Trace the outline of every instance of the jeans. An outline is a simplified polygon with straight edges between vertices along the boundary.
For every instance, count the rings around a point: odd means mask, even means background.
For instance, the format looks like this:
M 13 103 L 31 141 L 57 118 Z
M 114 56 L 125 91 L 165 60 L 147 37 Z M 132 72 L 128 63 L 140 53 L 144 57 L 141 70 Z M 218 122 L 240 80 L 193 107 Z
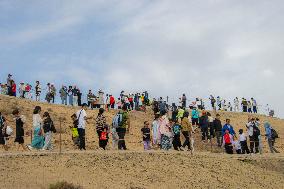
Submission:
M 271 153 L 278 153 L 280 152 L 276 150 L 274 146 L 275 140 L 274 140 L 271 138 L 269 138 L 268 141 L 268 143 Z
M 148 141 L 143 141 L 144 146 L 144 150 L 150 150 L 151 149 L 150 144 L 150 140 L 146 140 Z
M 81 128 L 78 128 L 79 139 L 80 143 L 79 141 L 80 145 L 79 143 L 79 149 L 82 150 L 82 149 L 86 150 L 85 147 L 85 129 Z
M 69 105 L 73 106 L 73 95 L 70 95 L 69 98 Z
M 120 150 L 124 150 L 128 149 L 126 147 L 124 136 L 125 137 L 126 132 L 126 128 L 117 128 L 117 131 L 116 129 L 119 138 L 118 145 L 118 149 Z
M 73 106 L 78 106 L 78 96 L 73 96 Z
M 52 132 L 50 131 L 46 133 L 45 134 L 45 142 L 43 148 L 45 150 L 52 150 L 53 149 L 52 142 Z
M 67 105 L 67 97 L 61 97 L 62 102 L 63 106 L 64 104 Z
M 222 131 L 216 131 L 216 135 L 217 141 L 218 146 L 221 147 L 222 145 Z

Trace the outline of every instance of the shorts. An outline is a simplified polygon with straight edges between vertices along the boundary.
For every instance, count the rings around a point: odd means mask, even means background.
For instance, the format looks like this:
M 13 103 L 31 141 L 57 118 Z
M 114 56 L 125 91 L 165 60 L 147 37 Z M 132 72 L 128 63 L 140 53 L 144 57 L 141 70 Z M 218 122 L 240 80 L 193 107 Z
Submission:
M 198 118 L 192 118 L 192 125 L 199 125 Z
M 20 136 L 21 137 L 16 137 L 14 142 L 16 143 L 23 144 L 24 144 L 24 138 Z

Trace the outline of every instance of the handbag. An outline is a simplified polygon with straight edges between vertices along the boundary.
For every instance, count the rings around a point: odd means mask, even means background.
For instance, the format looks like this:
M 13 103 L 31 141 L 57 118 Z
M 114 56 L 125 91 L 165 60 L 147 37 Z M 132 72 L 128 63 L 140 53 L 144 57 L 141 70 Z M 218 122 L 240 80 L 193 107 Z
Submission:
M 9 126 L 7 126 L 6 129 L 6 134 L 9 136 L 11 136 L 13 132 L 13 129 Z
M 100 140 L 107 140 L 107 132 L 102 132 L 100 138 Z

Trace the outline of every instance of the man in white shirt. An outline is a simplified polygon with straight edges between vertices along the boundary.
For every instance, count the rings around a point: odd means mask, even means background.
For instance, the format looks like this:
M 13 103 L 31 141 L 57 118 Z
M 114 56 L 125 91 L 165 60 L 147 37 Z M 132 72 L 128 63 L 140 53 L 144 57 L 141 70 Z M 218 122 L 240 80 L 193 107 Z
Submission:
M 76 116 L 78 120 L 78 131 L 80 144 L 79 149 L 82 150 L 86 150 L 85 147 L 85 136 L 86 120 L 88 119 L 86 111 L 88 107 L 86 103 L 84 103 L 83 105 L 82 103 L 82 107 L 81 110 L 77 111 Z

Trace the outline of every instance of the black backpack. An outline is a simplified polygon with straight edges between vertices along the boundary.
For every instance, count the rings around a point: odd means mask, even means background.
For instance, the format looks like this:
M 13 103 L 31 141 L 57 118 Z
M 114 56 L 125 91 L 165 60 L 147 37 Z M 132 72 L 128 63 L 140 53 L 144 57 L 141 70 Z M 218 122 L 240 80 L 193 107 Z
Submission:
M 272 127 L 271 130 L 271 138 L 274 139 L 279 138 L 278 133 L 276 131 L 276 129 L 275 131 Z

